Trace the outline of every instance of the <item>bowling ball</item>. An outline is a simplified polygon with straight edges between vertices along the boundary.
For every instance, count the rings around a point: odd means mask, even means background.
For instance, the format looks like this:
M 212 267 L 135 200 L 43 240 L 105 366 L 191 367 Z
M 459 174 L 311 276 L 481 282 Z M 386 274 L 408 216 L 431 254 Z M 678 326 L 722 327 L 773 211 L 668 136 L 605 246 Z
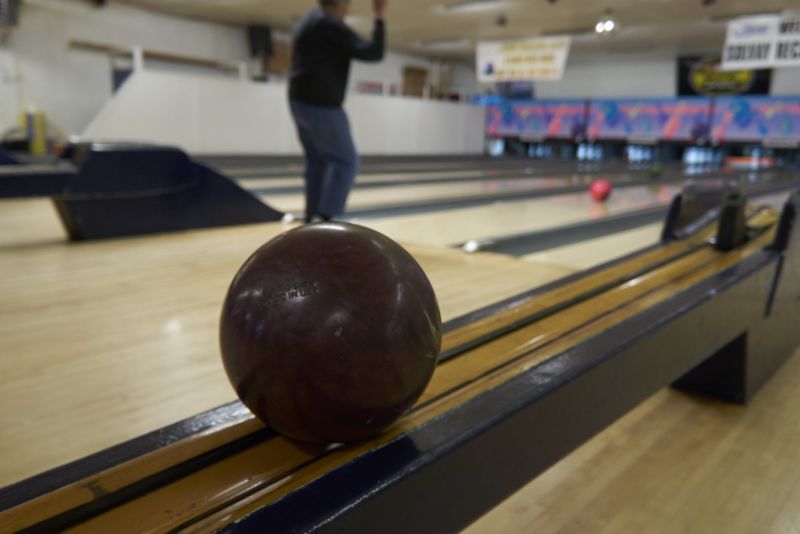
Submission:
M 607 200 L 611 194 L 613 190 L 611 183 L 605 179 L 598 179 L 591 182 L 589 190 L 590 195 L 596 202 L 603 202 Z
M 223 306 L 220 324 L 220 344 L 225 370 L 240 399 L 259 418 L 281 434 L 293 440 L 316 443 L 350 442 L 378 434 L 411 408 L 423 392 L 434 371 L 441 345 L 441 318 L 434 291 L 422 268 L 401 246 L 379 233 L 350 223 L 328 222 L 296 228 L 263 245 L 246 262 L 233 279 Z

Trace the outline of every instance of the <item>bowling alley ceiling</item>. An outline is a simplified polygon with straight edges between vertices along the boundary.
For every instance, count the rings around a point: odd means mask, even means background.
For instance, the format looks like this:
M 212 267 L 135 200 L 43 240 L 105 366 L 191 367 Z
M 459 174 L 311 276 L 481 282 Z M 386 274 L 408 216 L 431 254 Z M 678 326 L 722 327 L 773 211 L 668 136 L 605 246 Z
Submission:
M 475 42 L 479 40 L 570 34 L 575 35 L 575 50 L 602 52 L 653 52 L 662 49 L 685 51 L 706 51 L 722 45 L 727 20 L 741 15 L 777 12 L 789 9 L 800 9 L 800 0 L 605 0 L 598 1 L 576 0 L 390 0 L 389 21 L 389 41 L 393 48 L 431 56 L 468 58 L 472 56 Z M 181 16 L 239 24 L 267 24 L 279 29 L 289 29 L 317 0 L 117 0 Z M 353 9 L 350 23 L 363 33 L 369 30 L 372 0 L 352 0 Z M 621 31 L 613 37 L 597 37 L 592 31 L 598 19 L 610 12 L 621 26 Z

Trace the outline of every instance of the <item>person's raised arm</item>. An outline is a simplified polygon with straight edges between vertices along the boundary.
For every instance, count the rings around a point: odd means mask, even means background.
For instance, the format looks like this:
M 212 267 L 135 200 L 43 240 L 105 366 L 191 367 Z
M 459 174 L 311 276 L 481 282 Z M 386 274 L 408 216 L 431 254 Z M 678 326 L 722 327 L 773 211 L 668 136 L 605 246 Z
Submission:
M 373 0 L 373 9 L 376 21 L 384 21 L 386 8 L 387 8 L 388 0 Z
M 373 0 L 373 7 L 375 19 L 375 24 L 371 41 L 364 40 L 349 28 L 343 24 L 336 30 L 332 36 L 336 45 L 341 46 L 353 58 L 366 61 L 379 61 L 383 59 L 385 52 L 385 24 L 384 19 L 388 0 Z

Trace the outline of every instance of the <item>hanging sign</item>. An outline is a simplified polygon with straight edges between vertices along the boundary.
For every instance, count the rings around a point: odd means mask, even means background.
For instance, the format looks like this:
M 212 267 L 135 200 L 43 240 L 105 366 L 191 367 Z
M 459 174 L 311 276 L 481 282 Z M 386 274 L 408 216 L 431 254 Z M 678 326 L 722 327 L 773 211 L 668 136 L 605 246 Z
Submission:
M 540 80 L 558 81 L 562 78 L 571 47 L 571 38 L 567 36 L 559 37 L 541 38 L 511 41 L 485 42 L 479 43 L 477 47 L 477 69 L 479 81 L 485 83 L 491 83 L 507 81 Z
M 760 16 L 734 20 L 729 25 L 722 60 L 722 69 L 727 70 L 767 68 L 800 66 L 800 13 L 788 13 L 781 15 Z

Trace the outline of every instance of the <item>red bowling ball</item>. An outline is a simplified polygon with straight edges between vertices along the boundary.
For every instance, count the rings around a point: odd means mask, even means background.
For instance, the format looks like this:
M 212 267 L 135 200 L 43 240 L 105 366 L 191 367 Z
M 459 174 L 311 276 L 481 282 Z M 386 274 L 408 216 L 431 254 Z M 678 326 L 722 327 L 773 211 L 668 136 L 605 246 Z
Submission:
M 381 433 L 414 405 L 431 379 L 441 346 L 441 316 L 432 286 L 419 264 L 400 245 L 372 230 L 351 224 L 332 222 L 301 227 L 287 232 L 264 245 L 247 260 L 230 285 L 221 315 L 220 342 L 225 370 L 241 401 L 264 422 L 290 439 L 306 442 L 330 443 L 355 441 Z
M 591 197 L 598 202 L 605 202 L 610 196 L 613 190 L 613 188 L 609 180 L 603 179 L 596 179 L 590 185 L 589 192 Z

